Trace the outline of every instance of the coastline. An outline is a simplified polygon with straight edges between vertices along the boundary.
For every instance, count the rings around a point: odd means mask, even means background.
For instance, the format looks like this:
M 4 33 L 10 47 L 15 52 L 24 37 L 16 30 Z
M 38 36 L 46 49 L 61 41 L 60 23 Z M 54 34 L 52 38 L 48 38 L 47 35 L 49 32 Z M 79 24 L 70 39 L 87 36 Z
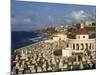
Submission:
M 12 49 L 13 46 L 11 46 L 11 47 L 12 55 L 14 51 L 15 53 L 15 50 L 28 46 L 32 44 L 33 44 L 43 41 L 44 39 L 48 39 L 48 36 L 42 33 L 29 31 L 27 32 L 30 33 L 33 35 L 34 36 L 34 32 L 37 36 L 33 38 L 29 37 L 28 39 L 30 42 L 25 44 L 25 45 L 19 47 L 14 49 L 13 47 Z M 19 32 L 19 33 L 21 32 L 17 31 L 15 32 Z M 13 43 L 11 44 L 13 45 Z M 23 42 L 22 41 L 22 43 L 23 43 Z M 32 33 L 33 33 L 33 34 L 32 34 Z
M 85 51 L 81 51 L 81 48 L 80 51 L 75 51 L 80 49 L 78 49 L 78 46 L 76 46 L 77 48 L 76 50 L 71 48 L 71 47 L 69 49 L 69 45 L 72 46 L 71 45 L 71 43 L 77 43 L 78 40 L 79 44 L 81 43 L 80 40 L 87 41 L 87 42 L 91 42 L 91 39 L 86 38 L 84 39 L 82 38 L 80 39 L 76 37 L 75 39 L 67 38 L 67 34 L 61 33 L 63 34 L 59 33 L 59 35 L 57 32 L 53 33 L 55 31 L 49 30 L 48 31 L 46 30 L 41 31 L 43 30 L 35 32 L 36 33 L 38 32 L 41 36 L 43 35 L 47 36 L 48 35 L 49 40 L 39 40 L 39 41 L 23 47 L 16 49 L 15 48 L 15 53 L 12 57 L 12 64 L 16 65 L 17 66 L 13 66 L 12 71 L 13 73 L 15 69 L 18 65 L 19 67 L 19 72 L 22 71 L 20 72 L 27 71 L 34 71 L 31 73 L 46 72 L 52 71 L 50 72 L 56 71 L 54 72 L 59 71 L 66 71 L 81 70 L 94 69 L 96 68 L 95 64 L 96 65 L 95 55 L 95 51 L 91 54 L 89 50 L 86 48 L 82 49 Z M 20 62 L 22 62 L 22 67 L 20 67 Z M 65 53 L 69 54 L 65 56 L 64 53 Z M 92 40 L 94 40 L 93 43 L 95 43 L 95 39 Z M 68 53 L 67 51 L 68 49 L 69 51 Z M 27 68 L 28 70 L 24 69 Z M 80 36 L 82 36 L 81 33 Z M 72 52 L 70 51 L 73 50 Z M 69 44 L 68 46 L 68 42 Z M 95 49 L 94 47 L 93 49 Z M 87 35 L 88 37 L 88 34 Z M 65 51 L 66 50 L 66 53 Z

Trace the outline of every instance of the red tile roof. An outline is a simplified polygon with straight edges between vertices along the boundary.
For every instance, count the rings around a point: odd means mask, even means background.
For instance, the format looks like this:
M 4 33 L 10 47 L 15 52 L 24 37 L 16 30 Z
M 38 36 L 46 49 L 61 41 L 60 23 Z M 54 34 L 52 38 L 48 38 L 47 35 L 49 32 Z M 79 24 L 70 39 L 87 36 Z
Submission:
M 84 28 L 80 28 L 76 30 L 76 34 L 88 34 L 88 31 Z

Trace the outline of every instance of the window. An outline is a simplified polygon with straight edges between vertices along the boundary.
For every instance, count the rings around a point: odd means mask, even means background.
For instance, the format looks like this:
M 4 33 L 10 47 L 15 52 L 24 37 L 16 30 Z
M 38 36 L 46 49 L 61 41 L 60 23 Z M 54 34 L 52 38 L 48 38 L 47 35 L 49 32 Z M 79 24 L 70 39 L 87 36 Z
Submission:
M 84 48 L 84 44 L 82 42 L 81 44 L 81 50 L 85 49 Z
M 85 38 L 85 36 L 82 37 Z
M 75 44 L 73 44 L 73 50 L 75 50 Z
M 69 45 L 67 43 L 67 47 L 69 47 Z
M 80 36 L 77 37 L 80 38 Z

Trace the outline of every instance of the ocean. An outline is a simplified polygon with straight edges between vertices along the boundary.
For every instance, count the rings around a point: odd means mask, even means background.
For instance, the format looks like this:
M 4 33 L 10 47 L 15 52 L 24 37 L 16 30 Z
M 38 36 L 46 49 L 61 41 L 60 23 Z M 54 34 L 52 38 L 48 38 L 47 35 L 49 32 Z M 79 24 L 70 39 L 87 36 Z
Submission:
M 44 40 L 48 39 L 49 38 L 45 35 L 38 33 L 32 32 L 18 31 L 14 31 L 12 32 L 11 33 L 11 49 L 13 53 L 14 51 L 14 50 L 28 45 L 34 43 Z

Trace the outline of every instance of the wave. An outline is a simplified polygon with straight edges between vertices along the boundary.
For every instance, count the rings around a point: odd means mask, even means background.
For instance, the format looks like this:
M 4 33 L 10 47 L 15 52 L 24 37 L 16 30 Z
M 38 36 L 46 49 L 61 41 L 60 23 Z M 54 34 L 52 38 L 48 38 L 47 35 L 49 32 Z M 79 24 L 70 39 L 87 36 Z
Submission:
M 28 32 L 13 32 L 12 39 L 12 45 L 11 43 L 12 52 L 16 49 L 26 46 L 30 44 L 31 44 L 41 41 L 48 39 L 48 37 L 44 35 L 38 33 Z
M 48 38 L 44 36 L 39 36 L 34 38 L 30 38 L 27 40 L 33 41 L 31 42 L 36 42 L 46 40 Z

